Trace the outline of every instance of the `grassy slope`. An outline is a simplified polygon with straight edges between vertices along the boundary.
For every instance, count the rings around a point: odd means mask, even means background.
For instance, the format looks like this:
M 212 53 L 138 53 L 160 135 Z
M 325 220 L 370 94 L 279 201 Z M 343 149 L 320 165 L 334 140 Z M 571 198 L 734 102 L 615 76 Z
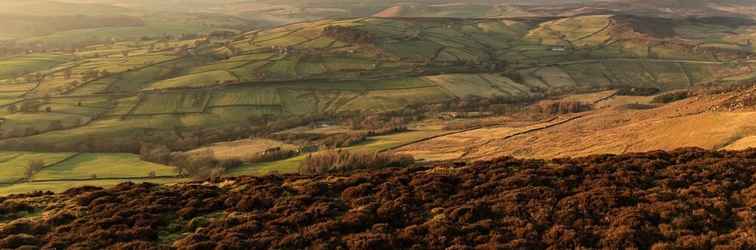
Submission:
M 73 179 L 90 179 L 94 174 L 98 178 L 119 178 L 124 179 L 134 177 L 148 177 L 150 172 L 154 172 L 156 176 L 169 176 L 176 175 L 175 168 L 142 161 L 141 161 L 137 155 L 125 154 L 82 154 L 66 161 L 47 168 L 34 175 L 33 181 L 48 180 Z
M 0 161 L 0 183 L 11 183 L 19 180 L 25 178 L 25 170 L 32 161 L 41 161 L 43 164 L 48 166 L 59 162 L 73 155 L 72 153 L 41 153 L 19 152 L 2 152 L 3 158 L 1 163 Z
M 4 79 L 19 76 L 23 74 L 28 73 L 45 70 L 53 67 L 54 66 L 65 62 L 67 58 L 66 56 L 53 54 L 32 54 L 28 55 L 18 56 L 0 59 L 0 79 Z
M 642 44 L 632 32 L 621 33 L 627 40 L 604 47 L 607 38 L 617 37 L 625 26 L 617 25 L 606 15 L 553 21 L 539 26 L 514 21 L 429 19 L 425 20 L 368 18 L 364 19 L 330 20 L 296 24 L 258 32 L 249 32 L 230 42 L 239 54 L 229 53 L 230 49 L 218 46 L 196 48 L 197 55 L 180 57 L 171 51 L 184 44 L 192 45 L 195 40 L 162 42 L 148 41 L 93 46 L 77 53 L 85 60 L 65 65 L 73 68 L 73 80 L 81 80 L 81 73 L 94 69 L 109 71 L 112 75 L 71 88 L 60 71 L 52 71 L 53 78 L 30 92 L 31 96 L 49 94 L 64 100 L 74 100 L 66 95 L 98 94 L 121 94 L 125 96 L 108 96 L 96 107 L 105 109 L 109 115 L 86 126 L 27 137 L 24 141 L 42 143 L 73 143 L 88 136 L 127 137 L 139 129 L 161 129 L 178 127 L 213 127 L 242 123 L 252 114 L 304 114 L 350 110 L 385 111 L 397 109 L 410 104 L 436 102 L 469 95 L 524 97 L 549 92 L 570 91 L 576 89 L 631 85 L 675 89 L 698 83 L 738 74 L 745 68 L 697 63 L 626 61 L 604 61 L 607 57 L 624 58 L 642 56 Z M 322 35 L 320 30 L 330 25 L 349 27 L 372 33 L 376 40 L 368 44 L 346 43 Z M 367 143 L 350 149 L 375 151 L 434 134 L 421 131 L 374 139 Z M 53 114 L 20 113 L 3 116 L 11 121 L 8 128 L 22 129 L 33 126 L 44 130 Z M 295 171 L 303 157 L 262 164 L 240 169 L 233 174 Z M 87 177 L 96 172 L 103 176 L 120 177 L 105 169 L 94 169 L 85 163 L 75 166 L 67 166 L 49 175 Z M 519 70 L 504 77 L 498 69 L 488 73 L 449 73 L 445 71 L 480 71 L 483 64 L 493 62 L 502 63 Z M 80 119 L 94 117 L 98 112 L 76 106 L 76 101 L 66 104 L 50 103 L 54 110 L 77 113 Z M 664 58 L 709 59 L 679 49 L 653 47 Z M 589 49 L 556 51 L 549 46 L 570 43 Z M 124 162 L 117 157 L 101 155 L 87 162 Z M 35 62 L 31 64 L 43 71 L 61 62 Z M 0 91 L 15 91 L 13 95 L 25 92 L 16 85 L 0 86 Z M 295 50 L 281 54 L 270 46 L 291 46 Z M 27 66 L 15 62 L 6 66 L 10 71 Z M 231 81 L 239 86 L 214 88 L 217 84 Z M 128 59 L 121 56 L 123 50 L 131 51 Z M 150 90 L 177 89 L 169 93 Z M 575 61 L 568 65 L 553 64 L 566 61 Z M 320 55 L 313 55 L 312 48 L 317 48 Z M 618 26 L 602 29 L 612 23 Z M 181 88 L 199 88 L 190 91 Z
M 584 46 L 600 45 L 602 41 L 585 38 L 584 33 L 616 36 L 625 26 L 608 16 L 590 16 L 552 21 L 536 27 L 515 21 L 434 19 L 422 21 L 377 18 L 317 21 L 244 34 L 230 43 L 241 53 L 226 59 L 214 59 L 210 56 L 189 56 L 180 58 L 161 49 L 194 43 L 193 41 L 120 43 L 110 46 L 92 46 L 91 50 L 79 52 L 83 56 L 99 55 L 74 66 L 74 80 L 79 79 L 79 74 L 89 69 L 108 70 L 114 75 L 84 85 L 69 92 L 75 94 L 111 93 L 134 95 L 140 90 L 149 89 L 214 87 L 219 84 L 230 83 L 240 87 L 210 91 L 206 88 L 197 92 L 148 93 L 139 103 L 132 97 L 113 102 L 118 104 L 111 109 L 110 115 L 139 115 L 118 123 L 111 120 L 102 120 L 85 127 L 33 136 L 26 140 L 44 142 L 75 141 L 83 135 L 104 136 L 120 136 L 135 128 L 161 128 L 179 126 L 207 127 L 225 123 L 233 124 L 252 114 L 303 114 L 352 110 L 384 111 L 397 109 L 410 104 L 436 102 L 469 95 L 498 95 L 516 98 L 538 96 L 539 92 L 554 92 L 623 85 L 669 89 L 687 87 L 689 77 L 694 84 L 738 73 L 741 69 L 712 64 L 644 63 L 640 61 L 593 61 L 548 67 L 531 67 L 520 71 L 517 81 L 495 74 L 443 74 L 425 77 L 407 76 L 423 72 L 416 67 L 436 68 L 451 63 L 470 63 L 501 60 L 512 65 L 583 60 L 592 56 L 569 51 L 560 52 L 533 41 L 532 37 L 548 35 L 544 28 L 570 37 L 575 41 L 592 41 Z M 319 32 L 328 25 L 348 26 L 374 34 L 376 38 L 372 44 L 353 44 L 337 42 Z M 43 83 L 33 94 L 58 93 L 69 86 L 57 80 Z M 307 50 L 312 42 L 326 40 L 317 57 Z M 203 53 L 226 53 L 227 47 L 202 48 Z M 274 45 L 295 47 L 292 52 L 282 53 L 269 48 Z M 91 117 L 97 113 L 90 110 L 70 110 Z M 134 50 L 127 60 L 119 53 L 124 50 Z M 441 49 L 438 58 L 433 55 L 437 51 L 421 52 L 428 48 Z M 363 81 L 372 75 L 381 80 Z M 155 47 L 159 51 L 149 52 L 146 47 Z M 596 47 L 592 52 L 612 49 Z M 633 54 L 619 54 L 614 57 L 629 57 Z M 490 54 L 503 55 L 496 59 L 490 58 Z M 613 24 L 612 28 L 600 29 L 607 24 Z M 62 78 L 62 73 L 56 73 L 56 79 Z M 419 33 L 418 38 L 406 37 Z M 444 54 L 448 59 L 438 59 Z

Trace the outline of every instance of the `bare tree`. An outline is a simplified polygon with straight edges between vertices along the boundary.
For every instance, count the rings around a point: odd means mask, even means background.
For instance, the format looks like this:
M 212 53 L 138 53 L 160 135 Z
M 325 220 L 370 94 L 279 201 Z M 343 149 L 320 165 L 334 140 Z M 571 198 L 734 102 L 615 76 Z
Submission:
M 32 160 L 31 162 L 30 160 L 25 170 L 24 175 L 27 180 L 31 180 L 34 174 L 42 170 L 45 166 L 45 165 L 44 161 L 40 160 Z
M 10 104 L 7 108 L 8 112 L 13 113 L 17 112 L 18 111 L 18 107 L 14 104 Z
M 64 79 L 68 80 L 71 79 L 72 75 L 72 69 L 70 68 L 66 68 L 68 69 L 65 69 L 63 73 L 64 75 Z

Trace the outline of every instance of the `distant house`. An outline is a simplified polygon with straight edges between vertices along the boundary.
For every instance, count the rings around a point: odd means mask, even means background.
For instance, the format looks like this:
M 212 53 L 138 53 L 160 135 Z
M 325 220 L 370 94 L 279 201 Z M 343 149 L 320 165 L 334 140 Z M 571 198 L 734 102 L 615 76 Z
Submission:
M 738 44 L 741 50 L 751 52 L 749 51 L 753 51 L 753 45 L 751 39 L 747 40 L 745 44 Z
M 563 52 L 567 50 L 565 47 L 553 47 L 549 49 L 552 51 L 559 52 Z
M 307 146 L 302 146 L 297 149 L 298 153 L 302 154 L 307 153 L 311 153 L 319 151 L 320 147 L 315 145 L 305 145 Z
M 452 120 L 461 117 L 461 114 L 458 112 L 442 112 L 438 114 L 438 118 L 442 120 Z
M 267 149 L 261 153 L 261 154 L 265 156 L 275 154 L 280 152 L 283 150 L 279 147 L 273 147 L 275 148 L 271 148 Z

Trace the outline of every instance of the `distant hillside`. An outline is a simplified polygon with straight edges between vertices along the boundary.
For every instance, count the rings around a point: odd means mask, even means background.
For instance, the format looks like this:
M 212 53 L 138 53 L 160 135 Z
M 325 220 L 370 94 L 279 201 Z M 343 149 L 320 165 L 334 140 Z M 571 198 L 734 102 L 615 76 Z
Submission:
M 756 217 L 752 210 L 756 203 L 756 151 L 730 152 L 715 152 L 696 149 L 683 149 L 670 152 L 659 151 L 621 155 L 599 155 L 591 157 L 548 161 L 504 158 L 467 165 L 445 166 L 419 166 L 406 169 L 388 169 L 337 176 L 274 175 L 258 177 L 245 177 L 163 186 L 151 184 L 124 183 L 109 189 L 86 187 L 69 190 L 60 194 L 37 193 L 0 198 L 0 248 L 28 247 L 98 249 L 110 248 L 129 249 L 210 249 L 218 247 L 237 249 L 447 249 L 497 248 L 518 249 L 630 248 L 647 249 L 754 249 L 756 245 L 753 237 Z
M 89 149 L 109 145 L 134 153 L 136 135 L 151 137 L 153 130 L 171 133 L 165 128 L 194 129 L 219 129 L 225 126 L 242 126 L 262 115 L 282 119 L 312 115 L 330 115 L 354 112 L 382 113 L 399 111 L 407 107 L 438 104 L 472 96 L 496 98 L 510 102 L 529 102 L 552 96 L 579 91 L 594 91 L 622 87 L 651 87 L 666 91 L 704 84 L 728 84 L 753 78 L 750 56 L 754 50 L 747 42 L 756 36 L 756 28 L 752 23 L 738 19 L 676 19 L 650 18 L 625 15 L 589 15 L 565 18 L 460 19 L 450 18 L 360 18 L 320 20 L 243 33 L 221 32 L 213 36 L 157 37 L 88 46 L 73 52 L 57 52 L 6 59 L 4 112 L 0 146 L 26 150 L 42 147 L 69 149 L 86 141 Z M 210 22 L 196 15 L 183 17 L 203 23 Z M 94 142 L 93 137 L 114 140 Z M 72 37 L 78 33 L 66 33 L 61 38 Z M 29 72 L 33 65 L 39 71 Z
M 218 30 L 226 29 L 239 30 L 252 28 L 252 21 L 224 14 L 207 12 L 199 13 L 185 13 L 178 11 L 164 11 L 139 8 L 126 7 L 113 3 L 82 1 L 62 1 L 42 0 L 18 1 L 0 0 L 0 16 L 6 24 L 0 27 L 0 41 L 12 41 L 13 45 L 30 49 L 57 49 L 75 47 L 83 44 L 116 40 L 132 40 L 147 36 L 177 35 L 199 33 L 207 33 Z

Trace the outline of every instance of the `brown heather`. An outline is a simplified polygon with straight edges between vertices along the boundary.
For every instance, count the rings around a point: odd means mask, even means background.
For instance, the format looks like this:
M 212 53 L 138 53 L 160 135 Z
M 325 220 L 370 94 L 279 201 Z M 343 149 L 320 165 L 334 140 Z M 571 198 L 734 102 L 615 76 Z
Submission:
M 305 176 L 297 175 L 227 178 L 216 182 L 162 186 L 147 184 L 122 184 L 111 189 L 79 188 L 56 195 L 42 193 L 0 198 L 0 208 L 7 220 L 20 211 L 45 210 L 43 216 L 35 219 L 20 219 L 0 227 L 0 248 L 14 248 L 23 246 L 64 249 L 349 249 L 711 249 L 756 249 L 756 150 L 737 152 L 715 152 L 696 149 L 682 149 L 670 152 L 653 152 L 614 156 L 608 155 L 548 161 L 505 158 L 468 165 L 392 168 L 341 176 Z

